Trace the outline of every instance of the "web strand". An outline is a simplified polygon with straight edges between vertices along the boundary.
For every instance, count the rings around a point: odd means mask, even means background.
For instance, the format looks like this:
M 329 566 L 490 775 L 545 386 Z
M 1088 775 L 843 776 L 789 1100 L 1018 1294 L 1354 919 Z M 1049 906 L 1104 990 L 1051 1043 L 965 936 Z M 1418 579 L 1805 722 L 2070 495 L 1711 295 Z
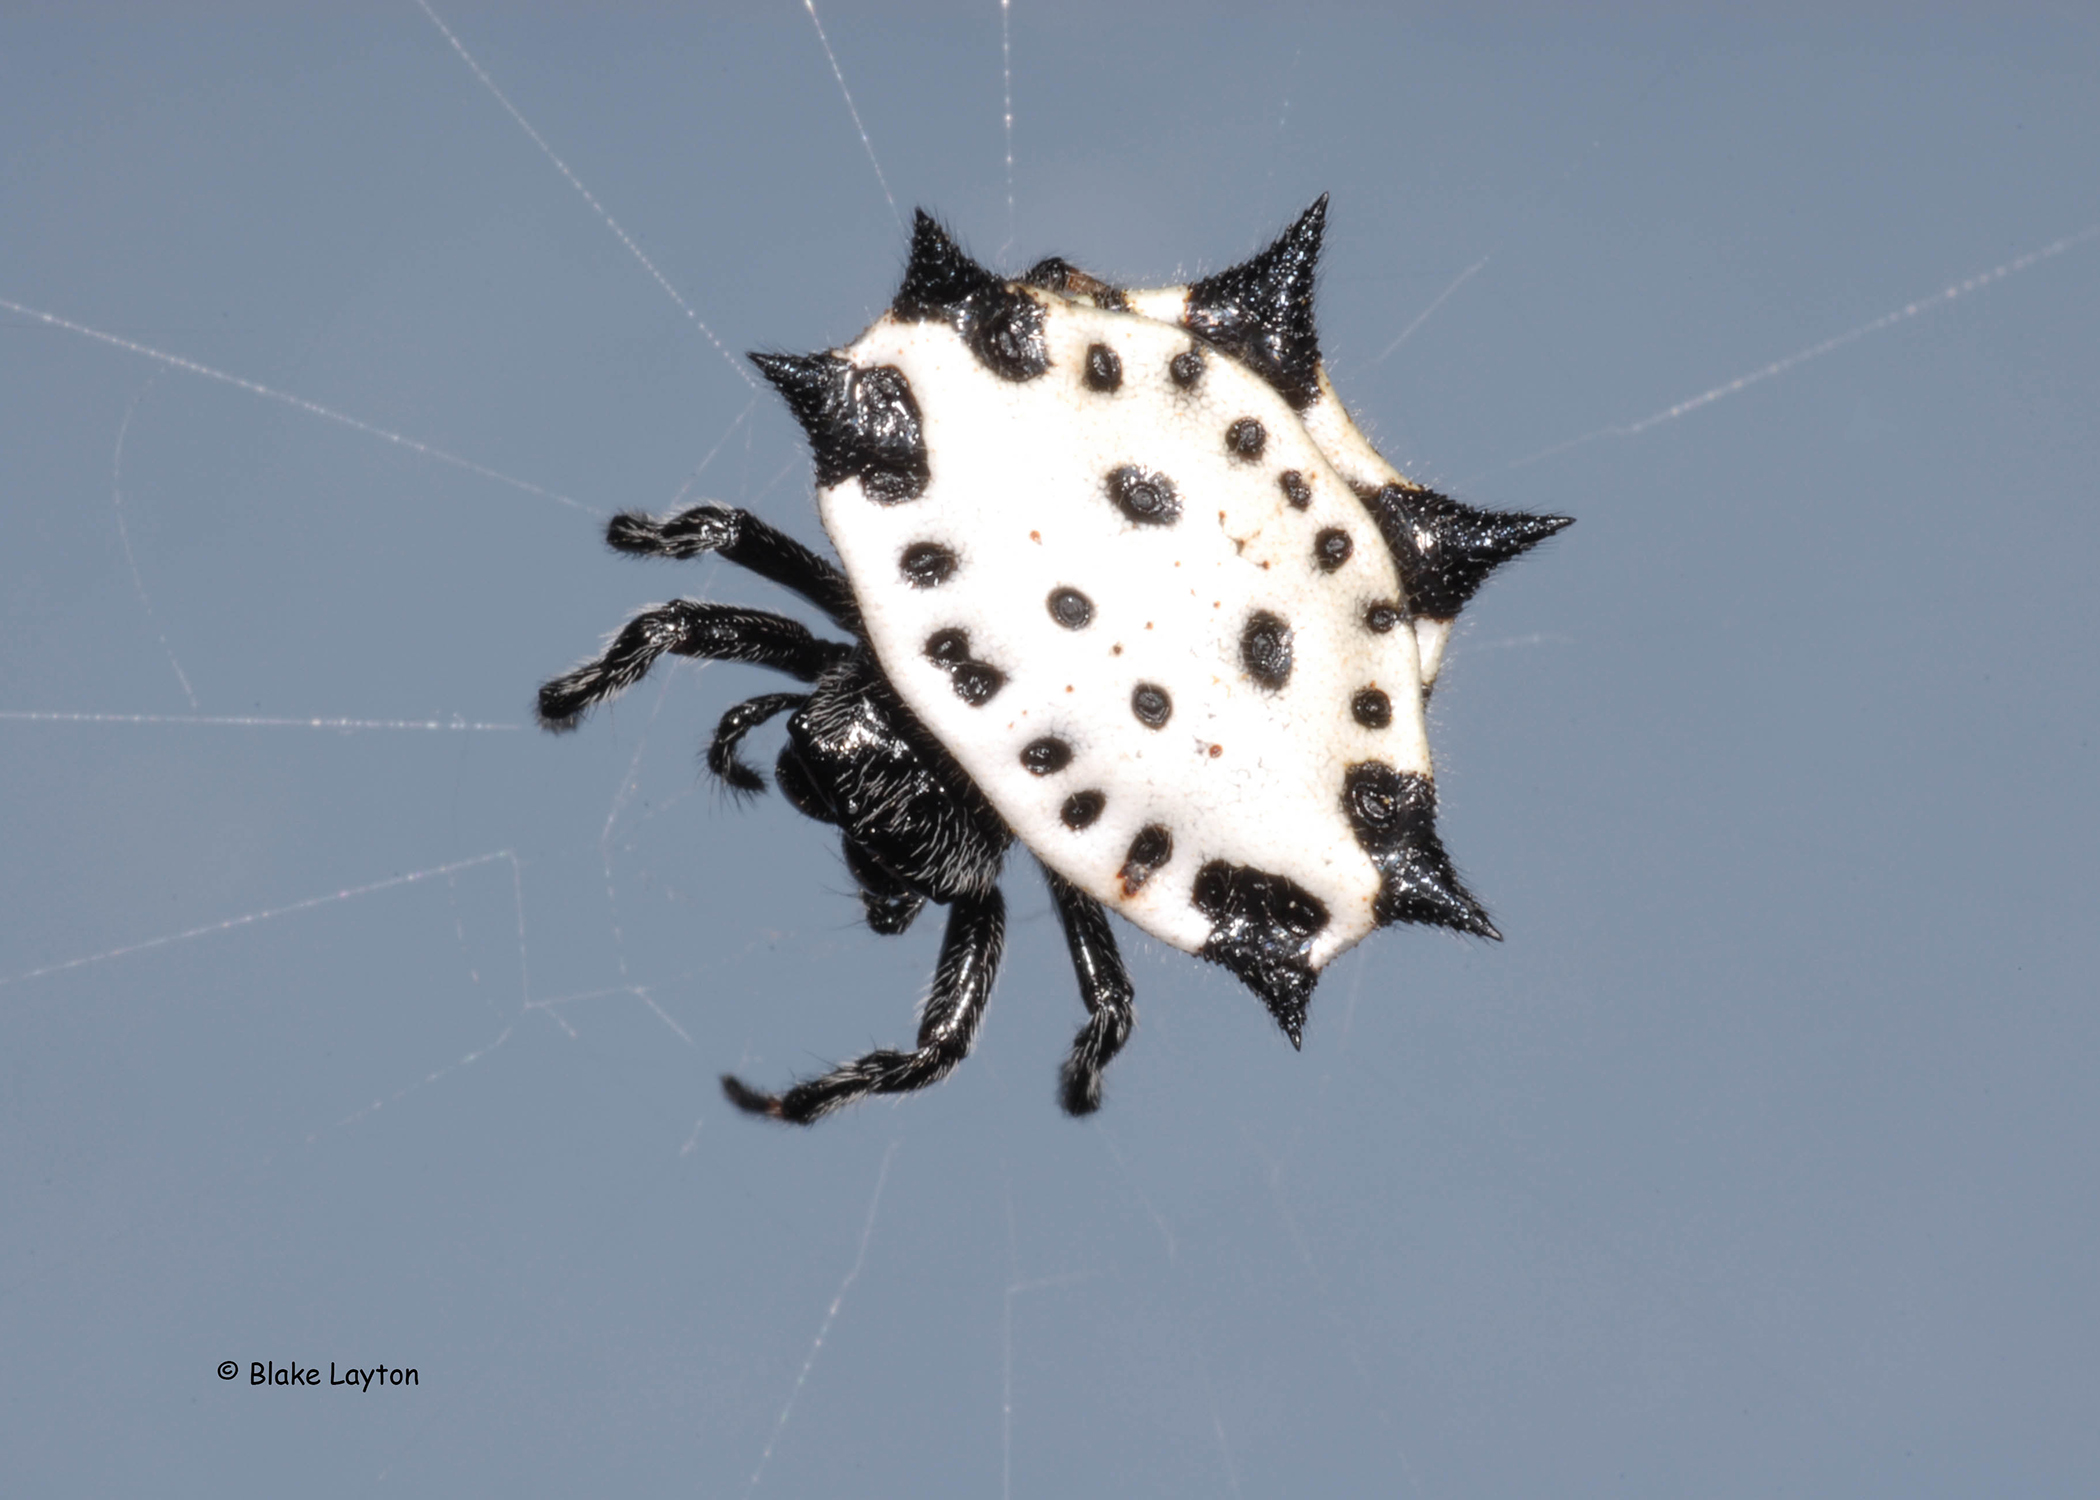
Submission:
M 411 1094 L 435 1085 L 453 1073 L 469 1068 L 500 1049 L 511 1037 L 514 1027 L 506 1024 L 495 1038 L 484 1045 L 461 1056 L 451 1063 L 431 1070 L 416 1080 L 395 1090 L 392 1094 L 377 1099 L 335 1122 L 329 1129 L 340 1130 L 354 1126 Z M 308 1145 L 320 1139 L 320 1131 L 307 1136 Z
M 183 931 L 32 969 L 15 975 L 0 977 L 0 989 L 187 941 L 215 935 L 340 902 L 423 881 L 502 860 L 516 862 L 513 851 L 501 850 L 425 869 L 188 929 Z M 522 965 L 524 936 L 521 889 L 519 885 L 519 939 Z
M 417 0 L 419 7 L 477 79 L 632 256 L 746 385 L 756 388 L 755 379 L 635 241 L 501 89 L 427 1 Z
M 196 361 L 32 307 L 0 297 L 0 308 L 157 362 L 165 366 L 220 383 L 324 419 L 474 475 L 555 502 L 595 517 L 602 513 L 570 497 L 507 474 L 289 392 L 219 370 Z
M 1272 137 L 1265 183 L 1273 183 L 1278 165 L 1284 154 L 1293 93 L 1304 51 L 1302 45 L 1295 50 L 1290 66 L 1285 72 L 1275 129 Z
M 754 1492 L 788 1422 L 796 1401 L 804 1387 L 846 1297 L 862 1270 L 897 1142 L 893 1140 L 885 1150 L 854 1260 L 825 1312 L 811 1347 L 795 1380 L 746 1488 L 746 1496 Z
M 1983 289 L 2100 236 L 2100 223 L 2096 223 L 1841 333 L 1811 345 L 1635 421 L 1600 428 L 1507 463 L 1503 468 L 1514 471 L 1604 438 L 1637 436 L 1788 372 L 1874 334 L 1939 309 L 1964 296 Z
M 1077 1271 L 1023 1280 L 1019 1268 L 1018 1242 L 1010 1183 L 1004 1195 L 1008 1236 L 1009 1279 L 1003 1298 L 1002 1333 L 1002 1500 L 1011 1500 L 1013 1419 L 1014 1309 L 1016 1297 L 1033 1292 L 1057 1288 L 1090 1279 L 1097 1273 L 1090 1271 Z
M 1334 1293 L 1282 1191 L 1282 1164 L 1271 1156 L 1243 1125 L 1242 1136 L 1259 1165 L 1269 1196 L 1286 1234 L 1297 1253 L 1317 1297 L 1323 1317 L 1334 1330 L 1356 1372 L 1359 1382 L 1367 1388 L 1374 1384 L 1369 1366 L 1363 1357 L 1355 1330 L 1348 1319 L 1336 1313 Z M 1389 1412 L 1382 1423 L 1390 1435 L 1395 1457 L 1414 1495 L 1425 1493 L 1403 1437 Z
M 616 788 L 601 830 L 599 845 L 613 947 L 621 984 L 606 993 L 625 993 L 638 1000 L 688 1047 L 696 1046 L 690 1034 L 662 1008 L 649 986 L 633 982 L 630 974 L 615 874 L 614 841 L 620 818 L 640 785 L 640 767 L 649 745 L 649 736 L 675 683 L 681 680 L 677 674 L 665 673 L 654 704 L 637 742 L 632 758 Z M 567 1022 L 555 1013 L 555 1018 L 567 1029 Z
M 689 473 L 669 502 L 667 508 L 681 505 L 699 482 L 702 476 L 756 408 L 758 398 L 754 395 L 708 452 Z
M 1016 233 L 1015 163 L 1013 138 L 1014 120 L 1012 84 L 1012 57 L 1010 20 L 1011 0 L 1000 0 L 1001 21 L 1003 105 L 1007 215 L 1007 234 L 1001 257 L 1011 253 Z
M 123 460 L 129 431 L 143 398 L 159 374 L 152 374 L 127 406 L 117 434 L 112 460 L 112 503 L 119 540 L 147 621 L 155 633 L 191 709 L 198 710 L 199 704 L 189 679 L 174 652 L 151 601 L 130 540 L 124 505 Z
M 255 728 L 284 728 L 332 731 L 342 733 L 365 731 L 468 732 L 515 732 L 525 727 L 515 723 L 469 721 L 457 718 L 446 720 L 394 720 L 323 717 L 300 718 L 290 717 L 135 714 L 21 710 L 0 712 L 0 721 L 108 725 Z
M 1489 263 L 1494 253 L 1490 252 L 1464 270 L 1438 294 L 1418 316 L 1383 350 L 1371 362 L 1374 366 L 1383 362 L 1396 351 L 1441 308 L 1443 304 Z
M 899 208 L 878 160 L 871 138 L 860 117 L 838 61 L 811 0 L 804 0 L 804 4 L 838 85 L 839 89 L 900 233 L 904 228 Z
M 352 1112 L 328 1128 L 333 1131 L 346 1129 L 424 1089 L 434 1086 L 453 1074 L 469 1069 L 502 1048 L 515 1032 L 515 1021 L 505 1019 L 498 1034 L 491 1041 L 466 1053 Z M 521 993 L 521 1015 L 532 1009 L 529 991 L 529 973 L 525 943 L 521 863 L 513 857 L 512 861 L 513 897 L 517 922 L 518 958 Z M 455 934 L 463 955 L 468 947 L 465 921 L 457 905 L 458 883 L 456 871 L 445 878 L 453 898 Z M 469 962 L 468 979 L 478 989 L 482 981 L 478 968 Z M 317 1131 L 306 1136 L 307 1144 L 314 1144 L 324 1132 Z

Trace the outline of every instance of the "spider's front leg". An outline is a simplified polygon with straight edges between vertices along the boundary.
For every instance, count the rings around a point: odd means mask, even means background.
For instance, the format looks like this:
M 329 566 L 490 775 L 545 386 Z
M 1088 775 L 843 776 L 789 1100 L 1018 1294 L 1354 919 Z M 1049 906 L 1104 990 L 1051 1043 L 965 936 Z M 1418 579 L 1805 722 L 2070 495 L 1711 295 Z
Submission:
M 622 512 L 609 521 L 605 540 L 613 549 L 635 555 L 685 559 L 712 553 L 799 594 L 822 608 L 839 627 L 858 632 L 860 619 L 846 579 L 835 566 L 799 542 L 745 510 L 702 504 L 660 521 L 640 512 Z
M 756 1091 L 732 1075 L 723 1075 L 722 1086 L 729 1100 L 744 1111 L 804 1125 L 870 1094 L 911 1092 L 937 1082 L 968 1054 L 980 1023 L 1003 948 L 1004 902 L 996 887 L 982 895 L 958 897 L 952 905 L 931 994 L 923 1010 L 916 1051 L 876 1050 L 775 1096 Z
M 736 704 L 723 715 L 706 754 L 706 764 L 711 772 L 737 793 L 755 794 L 764 790 L 764 782 L 759 773 L 740 760 L 737 753 L 745 736 L 779 714 L 805 705 L 810 700 L 806 694 L 769 694 L 755 697 Z
M 1101 1072 L 1123 1047 L 1134 1025 L 1133 989 L 1101 903 L 1068 883 L 1045 864 L 1042 870 L 1059 914 L 1089 1020 L 1078 1033 L 1061 1071 L 1060 1101 L 1065 1111 L 1076 1118 L 1096 1111 L 1101 1103 Z
M 538 712 L 543 727 L 557 731 L 573 729 L 590 705 L 616 695 L 638 682 L 660 656 L 666 653 L 768 666 L 804 681 L 814 681 L 826 667 L 850 654 L 851 647 L 815 637 L 802 625 L 779 614 L 680 598 L 644 611 L 629 620 L 603 654 L 542 685 L 538 695 Z

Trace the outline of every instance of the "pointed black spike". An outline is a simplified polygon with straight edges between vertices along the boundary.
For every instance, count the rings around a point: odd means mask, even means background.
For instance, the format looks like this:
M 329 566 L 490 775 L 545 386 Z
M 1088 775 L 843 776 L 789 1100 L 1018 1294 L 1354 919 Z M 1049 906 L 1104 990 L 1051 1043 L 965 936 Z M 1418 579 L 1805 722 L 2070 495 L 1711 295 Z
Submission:
M 1437 620 L 1454 618 L 1494 570 L 1572 523 L 1574 518 L 1475 509 L 1434 491 L 1390 484 L 1364 498 L 1397 560 L 1415 612 Z
M 916 211 L 910 258 L 904 280 L 892 302 L 892 314 L 906 322 L 942 321 L 951 324 L 981 362 L 1004 379 L 1018 382 L 1034 378 L 1049 368 L 1048 350 L 1043 334 L 1043 309 L 1030 295 L 1005 282 L 964 253 L 949 234 L 924 209 Z
M 1434 827 L 1436 799 L 1433 782 L 1424 775 L 1400 772 L 1381 762 L 1363 762 L 1348 768 L 1342 801 L 1357 838 L 1381 872 L 1382 888 L 1374 909 L 1379 923 L 1411 922 L 1445 926 L 1498 941 L 1502 937 L 1476 899 L 1459 882 Z
M 932 216 L 918 208 L 915 217 L 909 262 L 903 281 L 891 305 L 898 318 L 908 321 L 950 320 L 960 315 L 972 297 L 1001 285 L 993 273 L 970 258 Z
M 784 397 L 811 442 L 820 487 L 830 487 L 857 476 L 870 498 L 887 505 L 922 494 L 930 473 L 919 412 L 906 377 L 891 365 L 862 370 L 837 355 L 827 353 L 802 356 L 752 353 L 751 360 Z
M 849 363 L 833 354 L 823 353 L 802 356 L 752 352 L 747 356 L 783 397 L 813 442 L 831 425 L 834 414 L 844 405 L 852 370 Z
M 1317 976 L 1308 959 L 1312 940 L 1329 922 L 1327 910 L 1317 898 L 1288 878 L 1216 859 L 1199 869 L 1193 889 L 1193 903 L 1212 923 L 1212 930 L 1199 956 L 1230 969 L 1261 998 L 1294 1047 L 1300 1049 L 1307 1010 Z
M 1328 197 L 1324 193 L 1272 245 L 1249 260 L 1191 284 L 1188 293 L 1185 325 L 1259 373 L 1283 395 L 1294 410 L 1303 411 L 1318 398 L 1319 351 L 1313 309 L 1315 272 L 1323 234 Z

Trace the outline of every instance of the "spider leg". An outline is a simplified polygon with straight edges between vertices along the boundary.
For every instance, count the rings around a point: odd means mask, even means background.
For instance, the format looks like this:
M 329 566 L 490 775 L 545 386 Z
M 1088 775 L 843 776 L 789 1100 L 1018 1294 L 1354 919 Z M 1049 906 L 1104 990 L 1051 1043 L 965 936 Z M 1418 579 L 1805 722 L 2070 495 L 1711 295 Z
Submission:
M 842 840 L 846 863 L 859 886 L 868 926 L 879 935 L 896 935 L 905 932 L 926 904 L 926 898 L 880 865 L 868 851 L 849 836 Z
M 799 542 L 744 510 L 703 504 L 659 521 L 637 511 L 615 515 L 607 527 L 606 542 L 616 550 L 638 555 L 686 559 L 712 552 L 817 604 L 840 627 L 858 633 L 861 624 L 846 578 L 835 566 Z
M 732 606 L 680 599 L 641 612 L 627 622 L 603 654 L 542 685 L 537 699 L 542 727 L 558 731 L 574 728 L 590 705 L 620 693 L 641 679 L 664 653 L 765 665 L 805 681 L 813 681 L 825 667 L 849 654 L 851 648 L 813 636 L 804 626 L 783 616 Z
M 1046 865 L 1041 868 L 1060 916 L 1083 1001 L 1091 1015 L 1077 1035 L 1061 1071 L 1060 1101 L 1065 1112 L 1077 1118 L 1096 1111 L 1101 1103 L 1101 1072 L 1123 1047 L 1134 1025 L 1133 990 L 1101 903 L 1077 889 Z
M 751 731 L 783 712 L 800 707 L 809 701 L 808 695 L 783 693 L 756 696 L 730 708 L 721 719 L 706 755 L 706 763 L 710 771 L 738 793 L 756 793 L 764 790 L 764 782 L 759 773 L 738 759 L 737 752 L 744 737 Z
M 757 1092 L 730 1074 L 722 1077 L 723 1092 L 740 1110 L 804 1125 L 870 1094 L 908 1092 L 927 1087 L 945 1076 L 971 1050 L 1003 948 L 1004 902 L 996 888 L 980 896 L 960 897 L 952 905 L 931 992 L 922 1012 L 916 1051 L 877 1050 L 796 1085 L 780 1096 Z

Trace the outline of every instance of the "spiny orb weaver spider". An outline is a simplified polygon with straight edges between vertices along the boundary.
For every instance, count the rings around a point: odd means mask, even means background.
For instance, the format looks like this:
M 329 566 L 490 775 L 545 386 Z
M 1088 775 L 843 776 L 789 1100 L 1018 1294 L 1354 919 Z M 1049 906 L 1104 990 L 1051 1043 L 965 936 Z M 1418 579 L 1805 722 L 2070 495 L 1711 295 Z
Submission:
M 557 731 L 636 682 L 663 653 L 771 666 L 811 687 L 750 698 L 727 711 L 706 754 L 710 771 L 741 792 L 764 787 L 738 750 L 752 729 L 789 713 L 776 781 L 801 813 L 837 827 L 872 930 L 901 934 L 931 901 L 950 914 L 914 1050 L 877 1050 L 772 1095 L 725 1074 L 726 1095 L 742 1110 L 804 1125 L 869 1094 L 915 1091 L 943 1078 L 970 1050 L 1001 957 L 1005 911 L 997 880 L 1015 838 L 1041 863 L 1089 1015 L 1062 1068 L 1061 1105 L 1075 1116 L 1099 1107 L 1102 1071 L 1131 1034 L 1133 993 L 1106 912 L 1238 975 L 1297 1047 L 1319 970 L 1378 926 L 1415 921 L 1500 938 L 1442 849 L 1423 710 L 1453 619 L 1492 570 L 1568 524 L 1568 518 L 1475 510 L 1404 479 L 1358 432 L 1327 381 L 1313 323 L 1313 283 L 1328 202 L 1324 195 L 1263 253 L 1184 287 L 1128 291 L 1053 257 L 1008 280 L 977 264 L 922 210 L 902 285 L 886 313 L 847 349 L 804 356 L 751 355 L 803 426 L 815 457 L 818 507 L 844 571 L 745 511 L 702 504 L 662 520 L 628 512 L 609 523 L 607 543 L 624 553 L 681 559 L 714 553 L 804 597 L 850 638 L 833 642 L 778 614 L 683 598 L 641 611 L 599 655 L 539 689 L 540 722 Z

